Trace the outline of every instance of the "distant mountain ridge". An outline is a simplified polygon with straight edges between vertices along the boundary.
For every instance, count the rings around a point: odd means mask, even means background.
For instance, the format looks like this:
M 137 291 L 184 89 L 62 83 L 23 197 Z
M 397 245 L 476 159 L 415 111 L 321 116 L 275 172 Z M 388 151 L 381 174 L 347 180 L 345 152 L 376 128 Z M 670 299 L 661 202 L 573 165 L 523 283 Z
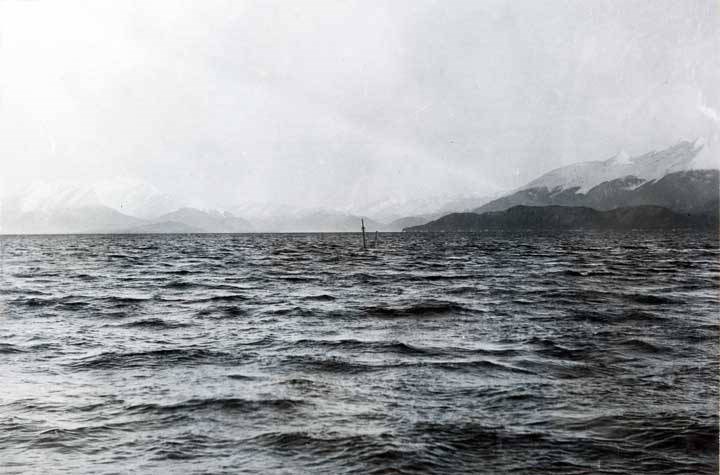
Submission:
M 305 208 L 289 205 L 275 205 L 263 203 L 248 203 L 228 208 L 235 214 L 243 217 L 252 223 L 257 232 L 357 232 L 360 219 L 365 219 L 368 230 L 390 232 L 399 231 L 410 225 L 423 224 L 450 212 L 470 210 L 489 201 L 498 195 L 462 194 L 448 193 L 421 199 L 393 199 L 377 201 L 361 208 L 355 206 L 342 209 L 318 208 Z
M 119 230 L 115 233 L 120 234 L 195 234 L 208 232 L 199 228 L 195 228 L 186 224 L 170 221 L 163 221 L 161 222 L 151 223 L 125 229 Z
M 383 226 L 383 231 L 394 232 L 398 232 L 408 227 L 417 226 L 425 224 L 434 220 L 441 216 L 437 215 L 435 216 L 413 216 L 397 219 Z
M 577 163 L 551 171 L 521 187 L 514 192 L 491 201 L 471 211 L 478 213 L 505 210 L 517 205 L 544 206 L 584 206 L 602 210 L 631 206 L 658 205 L 680 212 L 701 213 L 711 208 L 720 193 L 720 171 L 716 169 L 696 169 L 694 164 L 703 147 L 699 142 L 683 141 L 662 151 L 648 153 L 632 158 L 622 153 L 608 160 Z
M 361 219 L 365 220 L 368 231 L 401 231 L 403 227 L 426 223 L 448 212 L 469 210 L 487 202 L 492 198 L 483 194 L 451 191 L 430 196 L 381 198 L 364 206 L 355 205 L 337 209 L 250 202 L 218 209 L 200 209 L 162 192 L 151 184 L 135 179 L 118 178 L 94 183 L 64 181 L 52 182 L 36 181 L 18 189 L 14 195 L 0 195 L 0 233 L 9 234 L 164 232 L 170 233 L 191 232 L 359 232 Z
M 472 212 L 479 213 L 505 210 L 516 205 L 543 206 L 584 206 L 602 210 L 607 210 L 619 207 L 650 205 L 663 206 L 678 212 L 703 213 L 717 201 L 720 191 L 720 170 L 688 170 L 671 173 L 653 181 L 647 181 L 634 176 L 620 178 L 598 184 L 585 193 L 581 193 L 577 187 L 549 189 L 545 187 L 526 188 L 481 206 Z
M 246 232 L 253 231 L 250 223 L 229 213 L 209 212 L 191 208 L 183 208 L 166 214 L 152 220 L 142 219 L 127 215 L 107 206 L 81 206 L 24 212 L 8 206 L 4 206 L 0 218 L 0 231 L 5 234 L 64 234 L 105 233 L 205 233 Z
M 518 205 L 503 211 L 487 212 L 482 214 L 470 213 L 454 213 L 422 226 L 406 228 L 405 232 L 476 232 L 489 229 L 526 230 L 551 229 L 664 229 L 687 228 L 708 228 L 717 227 L 717 219 L 711 216 L 682 214 L 661 206 L 645 206 L 625 207 L 602 211 L 586 207 L 552 206 L 528 206 Z
M 104 206 L 81 206 L 73 208 L 64 208 L 47 211 L 42 210 L 26 212 L 18 211 L 7 206 L 3 206 L 3 210 L 0 216 L 0 231 L 5 234 L 58 234 L 114 230 L 142 225 L 145 221 L 122 213 L 114 209 Z
M 163 193 L 150 184 L 139 180 L 125 179 L 114 179 L 91 184 L 80 184 L 69 182 L 62 182 L 50 183 L 42 181 L 36 181 L 29 184 L 12 197 L 5 197 L 11 207 L 20 212 L 47 212 L 63 209 L 73 209 L 85 207 L 105 207 L 112 208 L 121 213 L 143 219 L 149 219 L 180 207 L 180 203 L 168 194 Z
M 624 151 L 607 160 L 582 162 L 555 169 L 526 184 L 520 190 L 543 188 L 550 190 L 559 190 L 576 189 L 578 193 L 586 193 L 593 188 L 602 183 L 625 177 L 631 176 L 644 181 L 656 180 L 671 173 L 690 169 L 695 159 L 704 147 L 698 142 L 681 141 L 677 144 L 659 152 L 654 151 L 635 157 L 629 157 Z
M 211 233 L 240 233 L 249 232 L 253 230 L 252 224 L 246 220 L 235 216 L 231 213 L 227 212 L 211 211 L 204 211 L 193 208 L 185 207 L 177 210 L 160 216 L 151 221 L 160 229 L 159 223 L 178 223 L 193 229 Z
M 449 193 L 437 194 L 428 197 L 420 198 L 388 199 L 370 203 L 359 208 L 355 207 L 349 208 L 346 212 L 350 214 L 371 216 L 374 220 L 389 224 L 394 221 L 410 217 L 433 216 L 440 216 L 447 213 L 457 211 L 467 211 L 482 205 L 499 196 L 498 193 L 491 194 L 485 193 Z
M 225 208 L 229 211 L 204 210 L 184 205 L 149 184 L 135 180 L 120 179 L 86 185 L 35 183 L 14 196 L 2 197 L 0 211 L 0 233 L 136 233 L 140 232 L 161 233 L 328 232 L 358 232 L 363 218 L 368 231 L 398 231 L 428 224 L 448 213 L 470 211 L 478 214 L 506 210 L 518 205 L 584 207 L 600 210 L 651 205 L 663 207 L 676 212 L 717 216 L 720 205 L 720 171 L 716 169 L 695 169 L 696 158 L 704 147 L 698 142 L 684 141 L 664 150 L 633 157 L 622 152 L 609 160 L 584 162 L 553 170 L 506 195 L 490 197 L 481 193 L 447 193 L 429 197 L 380 199 L 360 211 L 355 206 L 344 209 L 306 208 L 296 205 L 248 204 Z M 713 158 L 705 150 L 704 157 Z
M 467 213 L 454 213 L 422 225 L 405 227 L 405 231 L 450 230 L 467 230 L 503 226 L 514 228 L 562 227 L 566 225 L 582 227 L 620 227 L 717 226 L 720 213 L 720 169 L 693 169 L 694 162 L 703 146 L 695 142 L 684 141 L 659 152 L 653 152 L 632 158 L 623 153 L 609 160 L 579 163 L 560 168 L 547 173 L 509 194 L 491 201 Z

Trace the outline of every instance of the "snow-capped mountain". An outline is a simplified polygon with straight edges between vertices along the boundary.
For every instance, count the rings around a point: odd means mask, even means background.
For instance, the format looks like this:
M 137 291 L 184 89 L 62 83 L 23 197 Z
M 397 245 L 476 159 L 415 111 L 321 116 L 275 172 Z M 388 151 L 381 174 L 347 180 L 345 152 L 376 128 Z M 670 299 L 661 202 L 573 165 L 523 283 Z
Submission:
M 92 232 L 114 232 L 146 223 L 145 219 L 177 209 L 177 202 L 151 185 L 137 180 L 121 179 L 88 184 L 80 184 L 68 182 L 52 182 L 37 181 L 32 183 L 10 196 L 4 196 L 2 202 L 3 206 L 0 218 L 1 232 L 6 233 L 69 233 Z
M 141 218 L 151 218 L 181 207 L 181 203 L 156 188 L 152 185 L 138 180 L 124 179 L 117 179 L 88 184 L 80 184 L 68 182 L 54 182 L 36 181 L 23 188 L 18 193 L 4 198 L 6 205 L 21 213 L 39 212 L 39 213 L 87 207 L 98 207 L 103 206 L 112 208 L 121 213 Z
M 624 206 L 656 205 L 666 207 L 678 212 L 701 213 L 712 210 L 719 197 L 718 169 L 697 169 L 696 159 L 703 148 L 698 142 L 682 142 L 663 151 L 648 153 L 631 159 L 624 153 L 605 161 L 587 162 L 572 165 L 551 171 L 510 194 L 492 201 L 474 210 L 475 213 L 506 210 L 517 205 L 542 206 L 558 205 L 565 206 L 585 206 L 601 210 L 606 210 Z
M 78 204 L 72 207 L 47 209 L 37 208 L 39 209 L 24 212 L 12 206 L 12 203 L 4 202 L 0 219 L 0 232 L 7 234 L 54 234 L 108 232 L 115 232 L 125 228 L 137 226 L 145 222 L 143 220 L 121 213 L 110 207 L 99 205 L 86 205 Z
M 148 219 L 173 211 L 186 204 L 172 196 L 161 191 L 153 185 L 139 180 L 125 179 L 119 179 L 110 181 L 105 181 L 95 184 L 93 188 L 101 203 L 124 213 L 141 218 Z
M 525 185 L 520 189 L 545 188 L 552 190 L 559 189 L 563 190 L 577 188 L 577 193 L 585 193 L 599 184 L 620 178 L 631 176 L 646 181 L 655 180 L 670 173 L 690 169 L 693 162 L 704 146 L 698 141 L 694 142 L 683 141 L 667 149 L 657 152 L 653 151 L 637 157 L 629 157 L 627 153 L 623 151 L 608 160 L 583 162 L 559 168 L 551 171 Z
M 655 205 L 689 213 L 715 210 L 719 192 L 717 170 L 696 170 L 718 162 L 708 147 L 698 141 L 684 141 L 667 149 L 634 157 L 622 152 L 607 160 L 578 163 L 551 171 L 510 194 L 495 199 L 482 193 L 472 194 L 449 193 L 421 198 L 390 197 L 365 206 L 336 209 L 265 203 L 245 203 L 222 211 L 191 208 L 147 183 L 138 180 L 120 179 L 88 184 L 35 182 L 14 195 L 3 197 L 0 218 L 0 232 L 7 233 L 148 232 L 358 232 L 362 218 L 368 231 L 397 231 L 409 226 L 422 225 L 448 213 L 470 211 L 478 213 L 504 210 L 516 205 L 544 206 L 549 205 L 586 206 L 603 210 L 622 206 Z

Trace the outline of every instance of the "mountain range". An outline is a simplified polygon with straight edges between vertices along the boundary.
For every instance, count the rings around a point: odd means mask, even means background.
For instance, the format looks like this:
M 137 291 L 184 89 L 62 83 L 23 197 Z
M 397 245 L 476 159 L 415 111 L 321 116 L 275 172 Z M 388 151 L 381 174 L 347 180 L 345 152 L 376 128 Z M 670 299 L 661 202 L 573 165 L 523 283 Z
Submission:
M 576 187 L 566 188 L 557 187 L 553 189 L 545 187 L 527 188 L 490 202 L 474 210 L 475 213 L 502 211 L 517 205 L 544 206 L 583 206 L 601 210 L 606 210 L 622 207 L 648 205 L 663 206 L 678 212 L 698 213 L 718 207 L 718 181 L 720 170 L 688 170 L 670 173 L 656 180 L 646 180 L 633 176 L 622 177 L 601 183 L 593 187 L 584 194 Z
M 633 157 L 621 152 L 607 160 L 583 162 L 555 169 L 504 195 L 479 193 L 461 195 L 449 193 L 430 197 L 386 199 L 369 204 L 360 211 L 354 208 L 333 209 L 259 203 L 249 203 L 218 209 L 200 209 L 162 192 L 153 186 L 138 180 L 114 180 L 87 185 L 35 183 L 12 196 L 6 196 L 0 203 L 0 232 L 4 234 L 91 233 L 187 233 L 292 232 L 357 232 L 362 218 L 369 232 L 412 230 L 437 229 L 436 219 L 452 228 L 448 220 L 457 219 L 473 222 L 473 217 L 456 213 L 480 214 L 502 211 L 518 206 L 556 206 L 589 208 L 600 211 L 639 206 L 660 206 L 677 213 L 717 215 L 719 206 L 718 169 L 697 169 L 696 158 L 704 147 L 697 142 L 684 141 L 664 150 Z
M 691 169 L 693 160 L 703 148 L 691 142 L 682 142 L 661 152 L 654 152 L 634 158 L 612 158 L 608 160 L 576 164 L 554 170 L 534 180 L 512 193 L 489 202 L 472 211 L 476 213 L 504 210 L 516 205 L 545 206 L 549 205 L 586 206 L 603 210 L 624 206 L 651 205 L 663 206 L 682 212 L 690 212 L 710 205 L 718 199 L 718 169 L 700 170 Z
M 424 225 L 405 229 L 410 232 L 475 232 L 491 229 L 518 230 L 562 229 L 652 229 L 707 228 L 717 227 L 717 218 L 710 215 L 679 213 L 664 207 L 648 205 L 616 208 L 604 211 L 582 206 L 531 206 L 517 205 L 503 211 L 493 211 L 480 214 L 474 213 L 454 213 Z
M 7 234 L 123 233 L 232 233 L 255 232 L 358 232 L 362 218 L 368 231 L 400 231 L 407 226 L 425 223 L 457 208 L 442 201 L 420 200 L 391 201 L 387 203 L 375 203 L 374 207 L 385 216 L 397 216 L 402 209 L 426 214 L 407 218 L 379 220 L 344 209 L 310 208 L 269 204 L 247 204 L 230 207 L 224 210 L 206 209 L 183 205 L 181 201 L 162 193 L 150 185 L 125 180 L 119 183 L 108 183 L 89 185 L 35 183 L 15 195 L 5 197 L 0 204 L 0 232 Z M 475 196 L 455 196 L 453 201 L 461 201 L 468 206 L 459 209 L 470 209 L 489 200 Z M 439 200 L 453 198 L 442 196 Z M 394 213 L 393 206 L 399 206 Z
M 693 162 L 703 148 L 698 143 L 685 141 L 662 151 L 649 153 L 633 158 L 620 154 L 607 160 L 578 163 L 553 170 L 512 192 L 473 209 L 471 213 L 453 213 L 427 223 L 405 227 L 405 231 L 415 232 L 430 231 L 470 231 L 491 227 L 591 227 L 595 228 L 712 226 L 717 225 L 720 206 L 720 171 L 716 169 L 693 169 Z

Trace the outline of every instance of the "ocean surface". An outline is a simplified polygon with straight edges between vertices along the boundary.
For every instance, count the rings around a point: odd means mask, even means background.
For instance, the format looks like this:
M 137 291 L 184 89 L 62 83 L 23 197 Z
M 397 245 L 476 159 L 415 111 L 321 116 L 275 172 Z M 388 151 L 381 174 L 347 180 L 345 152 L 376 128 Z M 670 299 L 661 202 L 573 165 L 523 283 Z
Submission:
M 497 232 L 459 235 L 381 234 L 376 247 L 363 252 L 358 234 L 248 235 L 54 236 L 0 236 L 0 473 L 518 473 L 697 474 L 718 472 L 718 330 L 720 258 L 718 235 L 697 233 L 565 233 L 528 235 Z

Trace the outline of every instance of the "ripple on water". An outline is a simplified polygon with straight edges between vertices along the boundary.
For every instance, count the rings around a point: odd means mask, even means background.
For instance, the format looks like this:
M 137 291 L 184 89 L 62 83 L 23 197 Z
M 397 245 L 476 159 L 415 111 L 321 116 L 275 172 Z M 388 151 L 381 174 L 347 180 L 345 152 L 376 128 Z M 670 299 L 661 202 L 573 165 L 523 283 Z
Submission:
M 382 234 L 377 247 L 363 252 L 354 234 L 118 236 L 2 236 L 5 256 L 0 286 L 0 380 L 0 461 L 8 472 L 277 473 L 664 473 L 718 473 L 717 356 L 720 267 L 718 235 L 694 233 L 568 233 L 532 235 L 492 232 L 463 235 Z

